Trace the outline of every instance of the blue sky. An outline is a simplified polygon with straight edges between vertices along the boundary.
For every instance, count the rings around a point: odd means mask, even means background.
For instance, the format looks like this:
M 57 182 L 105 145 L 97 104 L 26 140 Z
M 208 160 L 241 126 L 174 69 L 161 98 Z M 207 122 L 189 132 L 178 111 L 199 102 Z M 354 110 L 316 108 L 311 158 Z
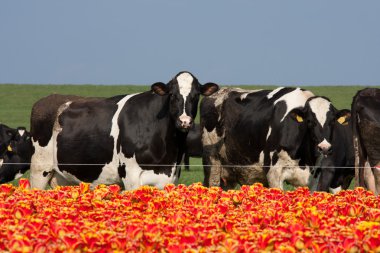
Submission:
M 137 0 L 133 1 L 117 0 L 110 1 L 80 0 L 57 1 L 53 0 L 6 0 L 0 2 L 0 83 L 83 84 L 150 84 L 157 81 L 169 81 L 178 71 L 189 70 L 202 82 L 212 81 L 221 84 L 326 85 L 380 85 L 380 1 L 324 0 L 315 1 L 293 0 L 232 1 L 220 0 Z

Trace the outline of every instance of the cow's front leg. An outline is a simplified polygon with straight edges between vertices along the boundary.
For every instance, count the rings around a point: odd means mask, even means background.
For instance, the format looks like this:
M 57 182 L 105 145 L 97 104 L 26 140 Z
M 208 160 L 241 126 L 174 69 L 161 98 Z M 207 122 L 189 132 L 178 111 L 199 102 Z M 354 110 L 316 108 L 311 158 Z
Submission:
M 280 166 L 271 166 L 268 171 L 267 176 L 268 184 L 270 188 L 278 188 L 283 190 L 283 181 L 282 174 L 283 168 Z
M 364 168 L 361 169 L 365 170 L 363 172 L 364 181 L 364 185 L 366 188 L 366 189 L 371 191 L 375 193 L 376 191 L 376 186 L 374 174 L 371 167 L 370 166 L 368 162 L 366 162 Z
M 39 189 L 45 189 L 52 177 L 54 172 L 53 168 L 54 164 L 53 157 L 53 153 L 48 151 L 52 150 L 51 143 L 45 147 L 41 147 L 35 143 L 33 145 L 35 149 L 33 156 L 31 157 L 30 180 L 31 187 Z
M 374 178 L 376 192 L 375 193 L 377 196 L 380 192 L 380 163 L 379 163 L 374 167 L 373 166 L 372 170 Z

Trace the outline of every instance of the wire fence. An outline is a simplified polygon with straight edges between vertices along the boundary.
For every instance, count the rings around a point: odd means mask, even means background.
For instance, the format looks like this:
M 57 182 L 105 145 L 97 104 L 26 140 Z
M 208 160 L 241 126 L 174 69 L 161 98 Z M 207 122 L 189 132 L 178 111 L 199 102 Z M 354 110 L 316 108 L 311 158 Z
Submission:
M 275 165 L 268 166 L 260 165 L 233 165 L 229 164 L 223 165 L 213 165 L 193 164 L 189 164 L 188 167 L 212 167 L 235 168 L 267 168 L 276 167 L 297 168 L 301 168 L 324 169 L 344 169 L 367 168 L 373 168 L 369 166 L 360 167 L 350 166 L 326 166 L 320 167 L 322 166 L 300 165 L 289 166 L 287 165 L 283 166 Z M 59 163 L 55 164 L 54 162 L 54 166 L 104 166 L 110 163 Z M 146 167 L 165 167 L 182 166 L 186 165 L 182 163 L 180 164 L 138 164 L 139 166 Z M 0 166 L 5 165 L 30 165 L 33 163 L 14 163 L 0 162 Z M 40 166 L 47 165 L 45 166 L 50 166 L 53 164 L 43 163 L 34 163 Z M 120 164 L 123 165 L 125 164 Z

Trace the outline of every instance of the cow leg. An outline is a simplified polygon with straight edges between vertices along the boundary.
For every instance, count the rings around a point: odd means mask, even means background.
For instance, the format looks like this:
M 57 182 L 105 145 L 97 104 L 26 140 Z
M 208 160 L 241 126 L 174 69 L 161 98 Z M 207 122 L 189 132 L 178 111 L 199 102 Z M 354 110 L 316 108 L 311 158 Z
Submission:
M 189 155 L 186 151 L 184 155 L 184 160 L 185 170 L 188 171 L 189 171 Z
M 369 190 L 375 193 L 376 191 L 376 186 L 374 174 L 368 162 L 367 163 L 366 161 L 365 166 L 363 169 L 364 174 L 363 172 L 364 180 L 364 186 Z
M 283 189 L 283 168 L 279 166 L 273 166 L 272 168 L 271 166 L 267 174 L 267 176 L 268 184 L 270 188 L 276 188 Z
M 221 186 L 221 178 L 222 166 L 221 161 L 213 156 L 209 156 L 204 154 L 202 159 L 203 163 L 204 171 L 204 180 L 203 185 L 207 187 L 214 186 Z
M 378 163 L 374 168 L 373 166 L 372 170 L 374 177 L 375 187 L 376 191 L 375 193 L 377 196 L 380 192 L 380 163 Z
M 318 183 L 317 191 L 320 191 L 329 192 L 334 176 L 335 170 L 334 168 L 328 168 L 324 167 L 321 171 L 320 179 Z
M 35 151 L 31 158 L 30 179 L 31 188 L 45 189 L 52 177 L 54 172 L 53 167 L 54 165 L 53 152 L 49 152 L 54 149 L 51 141 L 46 147 L 42 147 L 35 143 L 33 144 Z
M 60 174 L 53 171 L 52 174 L 51 180 L 49 182 L 50 187 L 53 189 L 59 186 L 68 186 L 75 185 L 71 183 L 71 184 L 63 177 Z

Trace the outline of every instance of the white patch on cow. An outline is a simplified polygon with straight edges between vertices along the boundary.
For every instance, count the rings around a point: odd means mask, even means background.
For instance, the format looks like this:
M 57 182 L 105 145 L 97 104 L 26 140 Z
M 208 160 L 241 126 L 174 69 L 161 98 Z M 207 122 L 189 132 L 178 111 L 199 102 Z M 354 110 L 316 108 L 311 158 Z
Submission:
M 329 188 L 330 193 L 335 194 L 341 191 L 342 189 L 340 185 L 339 187 L 335 188 Z
M 324 140 L 317 145 L 317 146 L 322 149 L 325 150 L 326 150 L 330 149 L 331 145 L 326 139 L 322 139 Z
M 286 103 L 287 109 L 285 113 L 280 122 L 282 122 L 289 112 L 295 108 L 301 107 L 305 107 L 304 106 L 308 98 L 312 97 L 313 95 L 311 92 L 307 91 L 302 91 L 299 87 L 291 92 L 287 93 L 278 99 L 274 102 L 275 106 L 278 102 L 283 101 Z
M 249 94 L 261 91 L 263 89 L 253 90 L 249 90 L 238 88 L 232 88 L 226 87 L 228 88 L 222 88 L 217 92 L 208 97 L 210 98 L 214 98 L 215 100 L 215 104 L 214 102 L 215 107 L 218 107 L 230 96 L 228 95 L 232 92 L 236 92 L 241 93 L 241 100 L 245 99 L 248 94 L 249 96 Z
M 285 88 L 284 87 L 281 87 L 277 88 L 269 93 L 267 96 L 268 99 L 270 99 L 277 93 L 281 90 Z
M 25 132 L 25 130 L 21 129 L 19 129 L 18 132 L 20 136 L 23 136 Z
M 214 145 L 218 143 L 223 137 L 223 136 L 220 137 L 218 136 L 215 128 L 210 132 L 208 132 L 206 128 L 203 128 L 202 139 L 203 146 L 212 145 Z
M 271 133 L 272 129 L 270 126 L 267 134 L 266 139 L 267 141 Z
M 50 176 L 43 177 L 43 172 L 52 172 L 54 167 L 54 160 L 53 135 L 45 147 L 40 146 L 38 142 L 32 141 L 33 146 L 35 151 L 31 158 L 30 181 L 31 187 L 39 189 L 45 189 L 50 179 Z
M 0 159 L 0 167 L 1 167 L 4 161 L 3 159 Z
M 98 179 L 92 182 L 93 186 L 100 184 L 121 184 L 121 180 L 119 176 L 118 170 L 119 164 L 119 155 L 117 152 L 117 141 L 119 136 L 120 130 L 118 123 L 119 116 L 121 111 L 124 107 L 126 102 L 132 97 L 137 94 L 132 94 L 126 96 L 117 103 L 118 108 L 113 116 L 111 124 L 111 129 L 110 136 L 114 138 L 113 156 L 111 161 L 103 166 L 102 171 L 99 176 Z M 130 168 L 126 167 L 126 171 Z
M 247 93 L 240 94 L 242 95 L 240 97 L 241 101 L 245 99 L 247 99 L 245 98 L 249 95 L 248 91 Z
M 331 102 L 323 98 L 319 97 L 311 100 L 309 102 L 311 110 L 316 116 L 317 120 L 323 128 L 327 118 L 327 114 L 330 109 Z
M 276 164 L 272 164 L 267 175 L 269 187 L 273 187 L 283 189 L 283 182 L 286 181 L 290 183 L 294 186 L 305 186 L 309 185 L 310 181 L 314 181 L 310 178 L 312 177 L 309 166 L 305 166 L 303 170 L 299 165 L 299 160 L 295 160 L 291 158 L 287 152 L 282 149 L 278 154 L 278 160 Z M 273 157 L 274 152 L 270 152 L 271 158 Z
M 190 94 L 192 88 L 192 84 L 194 79 L 191 74 L 185 72 L 185 73 L 180 74 L 177 78 L 177 80 L 179 87 L 179 91 L 181 95 L 185 98 Z
M 17 179 L 21 178 L 23 175 L 23 173 L 19 172 L 15 175 L 14 181 L 16 179 Z
M 149 185 L 154 186 L 160 189 L 163 189 L 165 185 L 172 183 L 177 183 L 178 179 L 178 173 L 176 173 L 176 164 L 174 164 L 171 171 L 171 175 L 169 176 L 165 174 L 155 174 L 153 170 L 143 170 L 139 165 L 136 160 L 135 154 L 132 158 L 127 158 L 121 153 L 119 157 L 121 164 L 125 165 L 126 169 L 126 177 L 121 179 L 124 184 L 125 190 L 132 190 L 137 188 L 143 185 Z
M 35 151 L 31 158 L 30 183 L 32 188 L 45 189 L 53 174 L 53 170 L 59 172 L 57 158 L 57 135 L 61 132 L 62 128 L 59 124 L 58 119 L 61 113 L 68 108 L 71 103 L 71 100 L 58 108 L 56 117 L 54 125 L 52 131 L 52 136 L 47 145 L 43 147 L 39 145 L 38 141 L 32 141 L 33 146 Z M 46 176 L 44 176 L 44 173 L 50 173 Z

